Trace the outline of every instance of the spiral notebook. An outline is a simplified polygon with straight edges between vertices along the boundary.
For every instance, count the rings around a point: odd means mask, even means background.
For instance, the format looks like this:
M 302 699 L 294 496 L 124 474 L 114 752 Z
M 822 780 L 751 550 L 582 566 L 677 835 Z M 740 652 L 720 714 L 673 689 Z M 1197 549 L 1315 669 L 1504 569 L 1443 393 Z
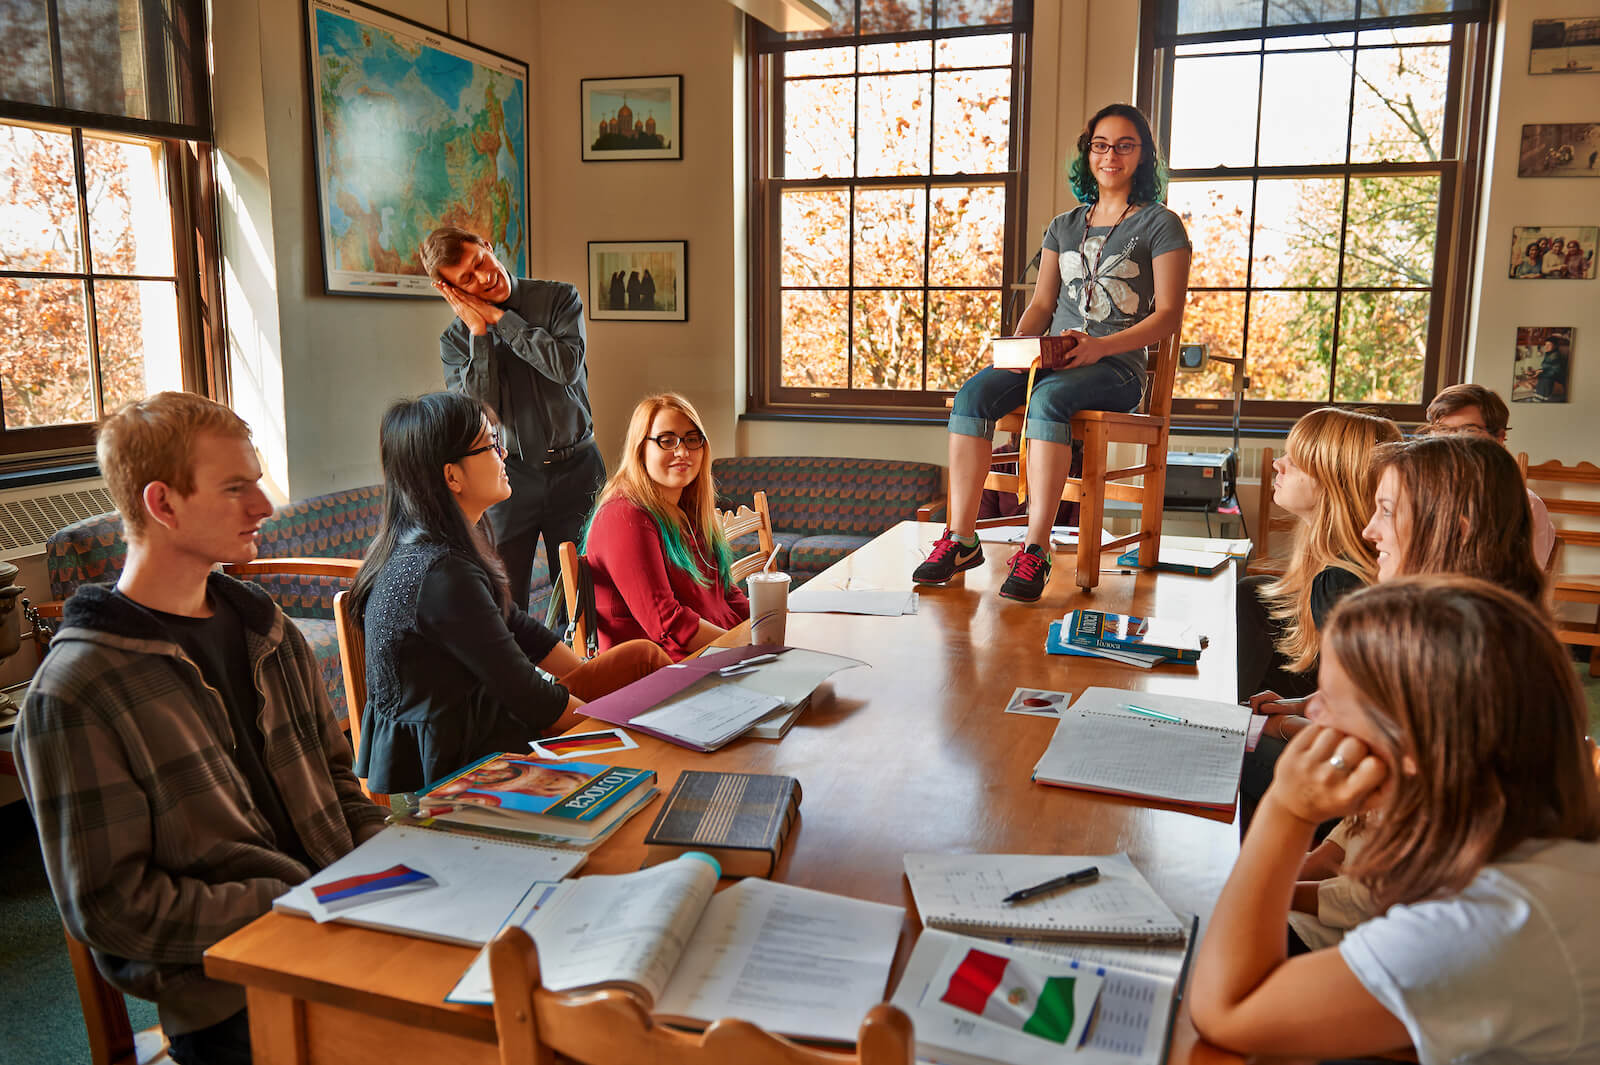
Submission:
M 1034 768 L 1033 779 L 1043 783 L 1219 809 L 1231 809 L 1237 796 L 1250 714 L 1249 709 L 1238 705 L 1146 692 L 1090 687 L 1063 713 L 1051 741 Z
M 1189 927 L 1163 902 L 1124 852 L 1100 856 L 905 854 L 903 859 L 906 874 L 923 926 L 981 936 L 1021 936 L 1052 940 L 1182 942 Z M 1000 901 L 1010 893 L 1091 866 L 1100 870 L 1098 880 L 1014 904 Z

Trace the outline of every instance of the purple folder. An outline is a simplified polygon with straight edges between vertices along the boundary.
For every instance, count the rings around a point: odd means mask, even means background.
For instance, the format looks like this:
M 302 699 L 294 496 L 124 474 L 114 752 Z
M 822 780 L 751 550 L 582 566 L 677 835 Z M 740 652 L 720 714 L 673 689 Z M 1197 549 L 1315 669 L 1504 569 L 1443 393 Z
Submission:
M 698 656 L 659 670 L 616 691 L 586 704 L 580 711 L 588 716 L 631 729 L 694 750 L 706 751 L 711 750 L 643 726 L 632 725 L 633 718 L 655 708 L 701 680 L 723 669 L 764 654 L 781 654 L 790 648 L 782 645 L 751 645 L 708 651 Z

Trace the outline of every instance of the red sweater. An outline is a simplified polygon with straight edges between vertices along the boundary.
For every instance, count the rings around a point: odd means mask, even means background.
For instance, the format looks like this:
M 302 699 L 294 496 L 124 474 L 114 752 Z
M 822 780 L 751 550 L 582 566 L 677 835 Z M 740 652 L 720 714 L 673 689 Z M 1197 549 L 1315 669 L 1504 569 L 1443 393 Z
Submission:
M 658 527 L 647 512 L 625 498 L 616 497 L 602 505 L 590 527 L 585 553 L 593 576 L 599 647 L 603 650 L 631 639 L 646 639 L 662 647 L 675 662 L 685 658 L 701 619 L 727 629 L 749 618 L 749 602 L 743 591 L 721 587 L 710 546 L 693 539 L 690 546 L 710 584 L 699 585 L 687 574 L 668 563 Z

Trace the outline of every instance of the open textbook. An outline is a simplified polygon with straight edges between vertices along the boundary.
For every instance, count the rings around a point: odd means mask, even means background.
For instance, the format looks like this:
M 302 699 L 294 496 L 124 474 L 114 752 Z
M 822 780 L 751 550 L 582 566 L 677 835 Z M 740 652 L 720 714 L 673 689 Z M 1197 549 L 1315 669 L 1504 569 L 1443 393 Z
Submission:
M 537 944 L 542 986 L 555 991 L 617 987 L 636 992 L 661 1021 L 700 1027 L 724 1017 L 740 1018 L 787 1036 L 854 1042 L 865 1013 L 883 998 L 904 915 L 902 908 L 751 878 L 714 895 L 720 869 L 704 855 L 688 855 L 633 873 L 534 886 L 505 923 L 522 925 Z M 481 953 L 446 1000 L 451 1002 L 490 1004 L 493 996 L 486 951 Z
M 913 1020 L 918 1058 L 946 1065 L 1061 1065 L 1159 1065 L 1166 1057 L 1180 978 L 1071 957 L 1067 951 L 1049 953 L 928 928 L 921 934 L 891 1001 Z M 1048 1004 L 1051 984 L 1071 990 L 1071 1024 L 1040 1025 L 1035 1019 L 1043 1010 L 1018 1018 L 1018 1004 L 1025 1011 L 1035 998 Z M 975 1009 L 973 988 L 990 992 L 987 1003 Z

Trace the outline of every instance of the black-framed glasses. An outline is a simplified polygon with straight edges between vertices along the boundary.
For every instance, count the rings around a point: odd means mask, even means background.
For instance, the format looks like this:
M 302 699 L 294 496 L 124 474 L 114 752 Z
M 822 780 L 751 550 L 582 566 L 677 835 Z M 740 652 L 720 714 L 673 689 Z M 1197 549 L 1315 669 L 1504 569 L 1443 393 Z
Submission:
M 1126 156 L 1138 152 L 1142 147 L 1141 142 L 1125 141 L 1114 143 L 1101 140 L 1093 140 L 1088 146 L 1091 153 L 1097 155 L 1102 155 L 1109 151 L 1114 151 L 1117 156 Z
M 461 459 L 475 456 L 493 450 L 501 460 L 506 457 L 507 451 L 498 432 L 491 432 L 491 443 L 465 452 L 461 455 Z
M 651 440 L 659 447 L 667 451 L 674 451 L 681 445 L 691 451 L 697 451 L 703 448 L 707 442 L 705 436 L 697 430 L 693 430 L 687 434 L 665 433 L 647 439 Z

